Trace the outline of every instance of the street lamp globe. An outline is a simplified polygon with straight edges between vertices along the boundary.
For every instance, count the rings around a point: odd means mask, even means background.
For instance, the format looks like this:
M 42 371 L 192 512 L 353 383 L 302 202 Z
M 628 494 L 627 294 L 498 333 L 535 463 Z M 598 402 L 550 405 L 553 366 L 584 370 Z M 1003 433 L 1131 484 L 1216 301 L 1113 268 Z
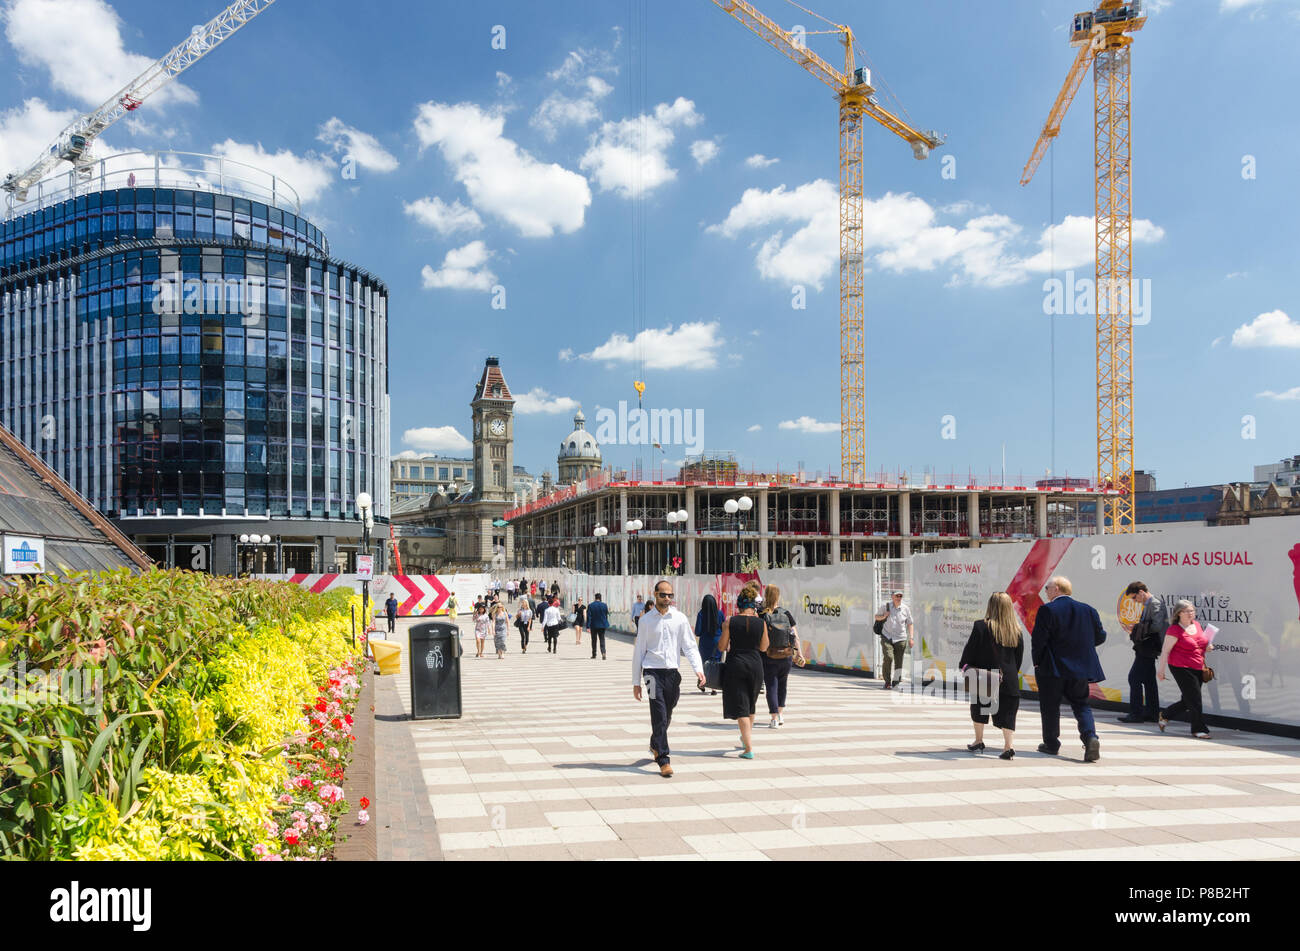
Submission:
M 747 496 L 742 496 L 737 503 L 740 511 L 746 512 L 752 509 L 753 504 L 753 500 Z
M 686 523 L 689 519 L 689 514 L 685 509 L 677 511 L 677 521 L 681 523 Z
M 669 511 L 666 517 L 669 524 L 675 524 L 679 521 L 678 512 L 674 511 Z
M 239 539 L 242 544 L 246 544 L 250 543 L 250 537 L 247 533 L 239 535 Z
M 724 504 L 724 511 L 728 514 L 735 515 L 739 509 L 739 503 L 733 499 L 728 499 Z
M 356 496 L 356 505 L 359 511 L 363 514 L 371 508 L 372 502 L 371 496 L 366 492 L 363 491 Z

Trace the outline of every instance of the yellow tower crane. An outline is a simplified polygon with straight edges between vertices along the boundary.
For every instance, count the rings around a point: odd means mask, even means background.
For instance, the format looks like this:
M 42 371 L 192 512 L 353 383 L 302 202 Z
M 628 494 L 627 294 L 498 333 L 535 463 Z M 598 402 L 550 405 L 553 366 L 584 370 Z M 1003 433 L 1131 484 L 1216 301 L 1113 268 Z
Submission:
M 1021 185 L 1027 185 L 1055 137 L 1090 64 L 1094 71 L 1097 435 L 1097 472 L 1100 485 L 1119 494 L 1105 498 L 1103 530 L 1129 534 L 1135 530 L 1132 305 L 1131 102 L 1131 34 L 1145 26 L 1141 0 L 1103 0 L 1094 11 L 1074 15 L 1070 43 L 1080 49 L 1021 176 Z
M 855 66 L 853 32 L 849 27 L 829 22 L 833 29 L 821 32 L 838 34 L 845 47 L 845 68 L 841 71 L 807 48 L 802 38 L 808 34 L 787 32 L 745 0 L 711 0 L 715 4 L 835 91 L 839 100 L 841 368 L 841 479 L 855 483 L 865 481 L 866 465 L 863 257 L 864 163 L 863 154 L 863 119 L 868 116 L 912 145 L 916 159 L 924 159 L 945 140 L 937 132 L 920 130 L 877 103 L 869 69 Z

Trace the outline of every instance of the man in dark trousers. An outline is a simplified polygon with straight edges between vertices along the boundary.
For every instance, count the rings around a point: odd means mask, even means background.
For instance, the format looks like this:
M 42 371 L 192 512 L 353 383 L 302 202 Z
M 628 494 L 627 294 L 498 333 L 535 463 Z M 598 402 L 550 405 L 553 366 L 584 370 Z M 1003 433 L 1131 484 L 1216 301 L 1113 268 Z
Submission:
M 594 600 L 588 605 L 587 614 L 587 619 L 591 643 L 591 659 L 596 659 L 598 640 L 601 658 L 606 659 L 606 643 L 605 636 L 608 625 L 608 607 L 601 599 L 601 594 L 597 593 Z
M 675 598 L 672 583 L 662 579 L 655 586 L 655 609 L 644 613 L 639 620 L 633 660 L 633 695 L 635 700 L 641 701 L 643 680 L 650 709 L 652 730 L 649 750 L 665 779 L 673 776 L 667 734 L 673 711 L 680 697 L 680 657 L 685 654 L 696 674 L 698 683 L 702 688 L 705 683 L 703 665 L 689 621 L 673 604 Z
M 1088 702 L 1090 684 L 1105 679 L 1095 648 L 1107 638 L 1098 613 L 1093 607 L 1073 599 L 1071 582 L 1063 576 L 1055 576 L 1044 588 L 1049 602 L 1039 607 L 1031 635 L 1032 656 L 1039 695 L 1043 742 L 1038 747 L 1039 752 L 1057 756 L 1060 749 L 1060 705 L 1063 698 L 1070 703 L 1085 749 L 1084 762 L 1096 762 L 1100 756 L 1094 718 Z
M 1137 581 L 1128 586 L 1125 593 L 1143 606 L 1142 615 L 1129 634 L 1136 655 L 1128 676 L 1130 691 L 1130 713 L 1118 720 L 1127 723 L 1155 722 L 1159 714 L 1159 705 L 1156 663 L 1161 654 L 1165 634 L 1170 625 L 1166 608 L 1160 599 L 1152 595 L 1144 583 Z
M 395 596 L 391 592 L 385 604 L 387 620 L 387 629 L 390 634 L 395 633 L 395 623 L 399 605 Z

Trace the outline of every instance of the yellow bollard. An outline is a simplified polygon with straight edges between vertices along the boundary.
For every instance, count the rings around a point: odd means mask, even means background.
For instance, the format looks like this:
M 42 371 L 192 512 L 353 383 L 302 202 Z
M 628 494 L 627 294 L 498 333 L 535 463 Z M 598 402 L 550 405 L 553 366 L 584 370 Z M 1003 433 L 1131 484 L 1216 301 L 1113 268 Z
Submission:
M 396 674 L 400 673 L 401 655 L 401 645 L 396 642 L 384 640 L 370 640 L 369 644 L 373 655 L 378 665 L 380 675 Z

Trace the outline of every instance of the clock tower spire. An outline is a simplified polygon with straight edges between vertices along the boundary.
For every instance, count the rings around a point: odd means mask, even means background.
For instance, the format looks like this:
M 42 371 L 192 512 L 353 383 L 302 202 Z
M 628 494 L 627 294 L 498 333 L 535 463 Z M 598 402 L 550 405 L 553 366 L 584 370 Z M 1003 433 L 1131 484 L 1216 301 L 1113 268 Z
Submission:
M 471 405 L 474 431 L 474 501 L 507 503 L 513 495 L 513 414 L 514 400 L 500 367 L 498 357 L 488 357 Z

